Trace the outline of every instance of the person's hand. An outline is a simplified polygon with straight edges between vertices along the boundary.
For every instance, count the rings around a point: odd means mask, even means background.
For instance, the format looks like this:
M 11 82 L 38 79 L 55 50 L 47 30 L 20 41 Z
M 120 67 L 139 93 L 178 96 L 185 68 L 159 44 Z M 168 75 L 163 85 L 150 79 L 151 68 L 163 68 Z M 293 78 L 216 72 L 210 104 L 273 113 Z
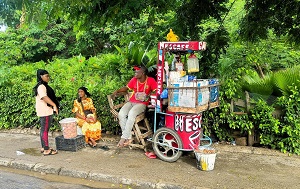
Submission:
M 112 99 L 114 100 L 118 93 L 117 91 L 114 91 L 112 95 Z
M 58 113 L 58 109 L 56 105 L 53 107 L 53 111 L 58 115 L 59 111 Z
M 87 123 L 90 123 L 90 118 L 86 117 L 85 120 Z
M 94 118 L 89 117 L 91 118 L 86 118 L 86 122 L 89 123 L 95 123 L 96 121 L 95 122 Z

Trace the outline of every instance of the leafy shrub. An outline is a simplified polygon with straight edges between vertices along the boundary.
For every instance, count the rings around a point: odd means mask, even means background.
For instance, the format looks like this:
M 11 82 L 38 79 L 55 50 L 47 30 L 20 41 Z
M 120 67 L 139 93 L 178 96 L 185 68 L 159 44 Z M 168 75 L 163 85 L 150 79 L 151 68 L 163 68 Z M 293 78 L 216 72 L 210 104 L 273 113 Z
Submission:
M 74 116 L 71 111 L 73 106 L 73 102 L 77 96 L 77 89 L 82 86 L 86 86 L 92 95 L 98 115 L 102 124 L 103 130 L 115 131 L 118 124 L 114 122 L 108 107 L 107 96 L 115 90 L 126 84 L 128 78 L 124 78 L 120 75 L 128 75 L 132 74 L 132 70 L 124 70 L 122 63 L 122 57 L 111 54 L 106 54 L 98 57 L 94 57 L 88 60 L 81 56 L 74 57 L 70 59 L 56 59 L 52 62 L 48 63 L 41 61 L 34 64 L 27 63 L 20 66 L 15 66 L 10 68 L 6 68 L 2 73 L 0 77 L 0 82 L 1 98 L 3 99 L 0 103 L 1 110 L 0 115 L 0 128 L 29 127 L 39 126 L 39 121 L 34 109 L 35 100 L 32 89 L 36 83 L 36 70 L 40 68 L 45 69 L 50 73 L 51 78 L 49 85 L 55 90 L 58 97 L 62 97 L 61 104 L 62 107 L 59 115 L 55 117 L 53 130 L 59 130 L 60 128 L 58 121 L 64 118 Z
M 283 96 L 278 99 L 278 103 L 277 103 L 281 108 L 283 112 L 283 119 L 281 124 L 280 135 L 280 140 L 277 144 L 277 148 L 278 148 L 283 152 L 295 153 L 295 154 L 299 155 L 300 153 L 300 140 L 299 142 L 300 134 L 300 99 L 299 86 L 300 82 L 298 79 L 297 83 L 292 83 L 289 87 L 291 94 L 287 96 Z
M 1 53 L 0 60 L 0 66 L 5 66 L 3 65 L 10 66 L 17 65 L 18 63 L 22 61 L 23 57 L 22 50 L 21 51 L 19 36 L 15 33 L 10 30 L 6 31 L 8 32 L 0 32 L 0 55 Z
M 281 137 L 280 130 L 280 121 L 272 115 L 275 109 L 271 106 L 268 105 L 266 101 L 262 100 L 258 100 L 254 108 L 250 110 L 250 114 L 251 120 L 253 123 L 257 128 L 256 128 L 260 135 L 260 144 L 271 147 L 273 149 L 277 147 L 277 144 Z
M 290 80 L 294 82 L 286 82 L 286 86 L 282 90 L 282 96 L 278 97 L 276 101 L 271 104 L 266 100 L 262 98 L 252 99 L 250 111 L 243 115 L 234 115 L 230 109 L 230 99 L 237 98 L 245 99 L 238 91 L 242 91 L 238 81 L 241 76 L 237 76 L 224 80 L 220 89 L 220 107 L 206 112 L 204 112 L 203 125 L 204 130 L 208 135 L 213 134 L 217 137 L 218 140 L 224 140 L 229 141 L 233 139 L 231 134 L 233 130 L 237 130 L 241 132 L 241 134 L 251 134 L 253 128 L 254 130 L 260 134 L 260 144 L 267 147 L 280 150 L 285 153 L 289 153 L 300 154 L 300 147 L 299 143 L 300 133 L 300 98 L 299 87 L 300 81 Z M 274 110 L 281 112 L 281 116 L 277 117 L 274 117 Z M 290 68 L 286 71 L 289 72 Z M 289 78 L 293 77 L 289 75 Z

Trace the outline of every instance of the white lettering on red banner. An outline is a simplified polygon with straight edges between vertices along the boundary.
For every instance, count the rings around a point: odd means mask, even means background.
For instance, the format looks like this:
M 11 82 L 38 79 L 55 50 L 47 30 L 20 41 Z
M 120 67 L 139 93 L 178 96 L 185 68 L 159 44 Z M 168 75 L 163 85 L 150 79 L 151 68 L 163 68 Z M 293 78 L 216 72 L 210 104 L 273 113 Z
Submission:
M 163 77 L 162 79 L 163 75 L 163 68 L 162 66 L 158 66 L 157 69 L 157 93 L 160 94 L 162 93 L 163 81 Z
M 206 48 L 206 42 L 190 41 L 185 41 L 183 42 L 160 42 L 159 45 L 159 49 L 177 50 L 205 50 Z
M 174 128 L 176 131 L 187 132 L 193 132 L 199 130 L 200 127 L 201 129 L 201 118 L 202 118 L 201 114 L 199 115 L 186 115 L 176 114 L 175 117 L 175 123 Z

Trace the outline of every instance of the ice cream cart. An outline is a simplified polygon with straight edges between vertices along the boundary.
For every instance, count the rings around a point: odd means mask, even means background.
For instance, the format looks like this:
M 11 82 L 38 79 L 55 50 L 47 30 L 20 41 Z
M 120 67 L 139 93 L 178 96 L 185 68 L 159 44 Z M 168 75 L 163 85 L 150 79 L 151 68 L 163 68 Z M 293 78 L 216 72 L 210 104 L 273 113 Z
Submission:
M 180 41 L 176 42 L 158 42 L 157 80 L 158 86 L 156 93 L 154 120 L 154 133 L 151 139 L 154 152 L 161 159 L 168 162 L 174 162 L 181 156 L 183 151 L 192 151 L 200 146 L 200 140 L 206 140 L 202 137 L 201 132 L 202 112 L 219 106 L 219 84 L 217 79 L 198 79 L 191 74 L 199 71 L 199 63 L 195 53 L 206 49 L 206 42 L 192 41 Z M 174 57 L 170 65 L 166 61 L 167 54 Z M 180 59 L 184 56 L 189 56 L 186 62 L 185 62 Z M 162 96 L 166 93 L 167 97 Z

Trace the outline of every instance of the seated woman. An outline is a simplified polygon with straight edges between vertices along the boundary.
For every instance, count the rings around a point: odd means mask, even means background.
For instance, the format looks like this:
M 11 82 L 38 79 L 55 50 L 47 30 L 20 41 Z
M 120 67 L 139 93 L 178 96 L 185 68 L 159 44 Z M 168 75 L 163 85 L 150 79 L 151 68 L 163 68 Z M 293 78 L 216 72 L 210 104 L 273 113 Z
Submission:
M 74 100 L 74 104 L 73 107 L 72 112 L 75 113 L 75 117 L 77 118 L 77 122 L 78 126 L 82 128 L 82 132 L 85 137 L 85 142 L 92 147 L 96 147 L 97 143 L 95 142 L 101 138 L 101 124 L 98 120 L 97 122 L 96 110 L 93 103 L 92 99 L 90 98 L 90 94 L 85 87 L 80 87 L 78 90 L 78 99 Z

